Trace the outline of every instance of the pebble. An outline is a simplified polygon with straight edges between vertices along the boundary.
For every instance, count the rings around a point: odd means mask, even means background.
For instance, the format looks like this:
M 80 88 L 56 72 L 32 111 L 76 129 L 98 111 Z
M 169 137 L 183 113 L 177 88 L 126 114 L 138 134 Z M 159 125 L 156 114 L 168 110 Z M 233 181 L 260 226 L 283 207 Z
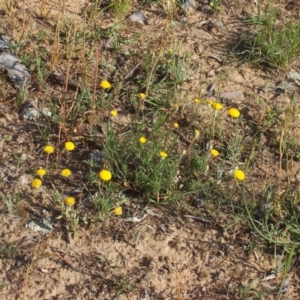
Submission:
M 54 229 L 54 227 L 52 225 L 52 220 L 49 218 L 39 218 L 41 219 L 34 220 L 26 224 L 26 229 L 27 228 L 33 231 L 38 232 L 49 233 L 53 231 Z
M 129 16 L 129 19 L 133 22 L 138 22 L 144 24 L 145 21 L 146 23 L 147 18 L 142 12 L 138 11 L 137 11 L 133 13 Z

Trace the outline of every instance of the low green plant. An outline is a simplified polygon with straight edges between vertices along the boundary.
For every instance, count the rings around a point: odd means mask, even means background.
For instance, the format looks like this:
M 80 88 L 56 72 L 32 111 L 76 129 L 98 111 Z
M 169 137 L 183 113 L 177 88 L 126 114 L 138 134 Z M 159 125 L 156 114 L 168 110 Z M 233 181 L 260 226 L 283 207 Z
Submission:
M 242 56 L 253 63 L 263 65 L 274 68 L 285 69 L 300 55 L 300 38 L 299 34 L 300 26 L 300 17 L 298 20 L 281 25 L 277 24 L 277 10 L 270 5 L 269 4 L 264 12 L 259 11 L 258 14 L 251 17 L 244 21 L 252 26 L 251 31 L 242 33 L 238 45 L 235 50 L 237 54 Z
M 132 0 L 112 0 L 110 4 L 110 6 L 114 14 L 118 16 L 123 16 L 130 12 L 131 8 L 132 8 L 133 2 Z
M 221 8 L 221 0 L 213 0 L 209 2 L 209 5 L 212 7 L 213 11 L 214 12 L 218 12 Z
M 9 242 L 1 246 L 0 247 L 0 252 L 2 257 L 11 258 L 15 255 L 18 249 L 18 247 L 15 243 L 11 242 Z

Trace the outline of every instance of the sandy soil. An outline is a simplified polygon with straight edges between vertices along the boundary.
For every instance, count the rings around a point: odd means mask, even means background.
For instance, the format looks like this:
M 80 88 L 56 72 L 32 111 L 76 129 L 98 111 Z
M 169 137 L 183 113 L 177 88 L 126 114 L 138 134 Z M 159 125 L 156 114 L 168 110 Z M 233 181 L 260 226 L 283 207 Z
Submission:
M 256 235 L 248 230 L 225 230 L 222 213 L 209 223 L 152 207 L 152 213 L 140 222 L 131 222 L 115 216 L 101 223 L 90 223 L 80 229 L 77 238 L 70 240 L 66 229 L 60 222 L 54 223 L 54 232 L 46 234 L 35 232 L 25 227 L 28 222 L 43 214 L 52 217 L 49 200 L 38 193 L 31 193 L 30 179 L 43 142 L 32 123 L 20 119 L 17 108 L 13 104 L 16 93 L 8 87 L 8 95 L 0 106 L 0 149 L 1 173 L 0 190 L 2 201 L 0 208 L 0 245 L 1 249 L 0 266 L 0 299 L 74 299 L 124 299 L 143 300 L 190 299 L 275 299 L 281 284 L 282 274 L 269 278 L 270 272 L 275 271 L 283 264 L 283 257 L 252 247 L 251 241 Z M 183 102 L 187 95 L 198 95 L 199 70 L 204 81 L 203 94 L 211 83 L 216 85 L 217 93 L 237 91 L 243 92 L 245 98 L 233 100 L 250 117 L 256 117 L 257 100 L 262 97 L 267 105 L 274 95 L 266 93 L 260 96 L 259 90 L 267 84 L 275 84 L 276 80 L 284 78 L 284 74 L 272 74 L 227 57 L 228 49 L 244 26 L 241 17 L 256 12 L 257 8 L 252 1 L 225 1 L 219 14 L 212 14 L 204 1 L 197 1 L 197 8 L 186 15 L 186 21 L 170 30 L 171 36 L 183 41 L 180 50 L 194 52 L 189 58 L 189 82 L 181 85 L 179 96 Z M 21 35 L 16 26 L 26 26 L 26 32 L 38 32 L 42 25 L 36 15 L 38 9 L 29 0 L 25 5 L 20 2 L 18 24 L 9 23 L 9 15 L 2 13 L 1 19 L 2 32 L 17 38 Z M 139 26 L 131 25 L 134 33 L 146 30 L 156 44 L 163 38 L 158 30 L 165 22 L 163 14 L 157 9 L 142 10 L 148 18 L 148 25 Z M 270 178 L 278 179 L 277 168 L 268 158 L 269 152 L 268 149 L 255 170 L 266 177 L 266 182 L 256 182 L 263 187 Z M 288 291 L 279 299 L 299 299 L 299 267 L 295 267 L 289 274 L 290 285 Z M 273 1 L 281 10 L 281 22 L 293 17 L 300 11 L 295 1 Z M 85 1 L 64 1 L 66 13 L 71 17 L 85 5 Z M 55 96 L 58 88 L 48 83 L 45 90 L 31 92 L 30 97 L 40 99 L 48 92 Z M 18 203 L 17 210 L 8 214 L 7 195 L 15 195 L 13 201 Z M 299 182 L 300 163 L 294 162 L 292 180 L 295 185 Z M 103 50 L 102 57 L 109 64 L 115 64 L 115 58 L 110 57 L 109 51 Z M 131 62 L 124 62 L 124 75 L 132 69 Z M 106 16 L 102 26 L 111 27 L 110 17 Z M 54 19 L 59 15 L 53 6 L 51 12 Z M 1 86 L 6 87 L 7 81 L 0 77 Z M 287 103 L 283 96 L 275 99 L 279 102 Z M 296 126 L 294 133 L 297 138 L 300 132 Z M 264 290 L 264 298 L 259 297 L 260 290 Z M 222 59 L 217 60 L 210 55 L 216 55 Z M 124 36 L 131 34 L 125 31 Z

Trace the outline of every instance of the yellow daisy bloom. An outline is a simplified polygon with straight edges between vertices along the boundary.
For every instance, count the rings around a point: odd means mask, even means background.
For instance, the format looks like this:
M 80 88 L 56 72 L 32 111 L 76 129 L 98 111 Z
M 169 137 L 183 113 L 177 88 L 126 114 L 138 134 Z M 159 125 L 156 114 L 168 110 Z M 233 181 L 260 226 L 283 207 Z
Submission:
M 73 142 L 69 141 L 67 142 L 65 142 L 65 149 L 68 151 L 73 151 L 75 148 L 75 144 Z
M 216 110 L 221 110 L 223 107 L 221 103 L 217 102 L 213 102 L 212 104 L 211 102 L 211 107 Z
M 110 113 L 110 114 L 112 117 L 116 117 L 118 113 L 116 110 L 112 110 Z
M 41 168 L 40 168 L 36 170 L 35 174 L 38 176 L 43 177 L 45 174 L 46 176 L 47 171 L 45 169 Z
M 143 135 L 142 137 L 140 137 L 139 141 L 142 145 L 143 144 L 147 142 L 147 140 Z
M 64 202 L 65 202 L 65 205 L 69 206 L 73 206 L 75 203 L 75 198 L 73 197 L 67 197 Z
M 142 99 L 145 99 L 146 98 L 146 94 L 144 93 L 139 93 L 139 97 Z
M 34 179 L 31 184 L 32 188 L 39 188 L 42 184 L 42 180 L 40 179 Z
M 200 99 L 199 98 L 195 98 L 194 101 L 197 105 L 198 104 L 200 103 Z
M 114 213 L 114 214 L 118 216 L 122 215 L 122 207 L 118 206 L 116 208 L 115 206 Z
M 166 152 L 162 151 L 161 150 L 160 155 L 162 158 L 166 158 L 168 155 Z
M 195 138 L 198 138 L 200 135 L 200 131 L 196 129 L 194 132 L 195 136 Z
M 106 80 L 102 80 L 100 83 L 100 87 L 104 89 L 110 89 L 111 88 L 111 84 Z
M 66 178 L 70 176 L 71 176 L 72 173 L 71 170 L 66 168 L 67 169 L 63 169 L 61 172 L 61 175 Z
M 211 149 L 210 153 L 211 153 L 212 156 L 217 157 L 219 155 L 219 151 L 215 149 Z
M 240 116 L 240 111 L 238 109 L 234 108 L 230 108 L 228 111 L 228 114 L 233 118 L 239 118 Z
M 245 174 L 242 170 L 236 169 L 238 170 L 235 170 L 233 174 L 236 179 L 240 181 L 243 181 L 245 178 Z
M 179 128 L 179 124 L 176 122 L 172 125 L 176 128 Z
M 104 181 L 110 181 L 112 177 L 112 175 L 110 171 L 106 170 L 103 170 L 99 172 L 99 178 L 103 180 Z
M 45 153 L 50 154 L 54 153 L 55 148 L 54 147 L 50 145 L 46 145 L 43 149 Z

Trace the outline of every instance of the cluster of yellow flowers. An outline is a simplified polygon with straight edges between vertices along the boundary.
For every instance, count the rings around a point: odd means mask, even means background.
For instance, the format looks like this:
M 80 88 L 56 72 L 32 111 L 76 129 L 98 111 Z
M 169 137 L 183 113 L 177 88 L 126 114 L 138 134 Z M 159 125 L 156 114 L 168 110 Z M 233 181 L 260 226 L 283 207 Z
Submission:
M 209 99 L 207 99 L 206 102 L 215 110 L 221 110 L 223 107 L 221 103 L 213 101 Z M 230 108 L 228 111 L 229 116 L 231 116 L 233 118 L 239 118 L 240 116 L 240 111 L 238 109 L 234 108 Z M 198 100 L 200 99 L 195 99 L 195 101 Z
M 41 167 L 35 171 L 35 175 L 39 177 L 34 179 L 31 184 L 32 188 L 38 188 L 43 184 L 42 180 L 43 178 L 47 173 L 46 169 L 45 169 Z M 50 145 L 46 145 L 45 147 L 44 145 L 43 151 L 48 155 L 52 154 L 56 151 L 55 150 L 54 146 Z M 75 149 L 75 145 L 73 142 L 67 141 L 64 146 L 66 151 L 72 151 Z M 71 175 L 71 171 L 68 169 L 63 169 L 61 173 L 62 176 L 64 177 L 68 177 Z
M 161 151 L 159 154 L 159 156 L 163 159 L 167 157 L 168 155 L 165 151 Z M 139 142 L 142 144 L 146 143 L 147 141 L 147 139 L 143 136 L 139 138 Z
M 73 151 L 75 148 L 75 144 L 73 142 L 69 141 L 67 141 L 66 143 L 65 141 L 64 149 L 68 151 Z M 45 145 L 47 146 L 44 146 L 43 150 L 46 154 L 50 155 L 48 154 L 52 154 L 56 151 L 55 150 L 54 146 L 50 145 Z
M 236 169 L 233 173 L 234 178 L 240 181 L 246 180 L 245 179 L 246 177 L 244 172 L 242 170 L 238 169 Z M 206 102 L 207 103 L 215 110 L 221 110 L 223 107 L 221 103 L 213 101 L 209 99 L 207 99 Z M 228 115 L 233 118 L 235 118 L 235 119 L 240 117 L 240 111 L 236 108 L 230 108 L 228 111 Z M 210 153 L 213 157 L 215 157 L 219 156 L 219 151 L 216 149 L 212 149 L 211 148 Z M 200 100 L 197 98 L 193 100 L 196 104 L 200 103 Z
M 36 189 L 40 187 L 43 184 L 42 179 L 47 173 L 46 169 L 42 168 L 38 168 L 35 173 L 35 175 L 40 177 L 41 178 L 36 178 L 32 181 L 31 186 Z M 98 175 L 101 180 L 105 182 L 109 181 L 112 179 L 112 175 L 110 171 L 105 169 L 104 169 L 100 171 Z M 66 206 L 73 206 L 76 202 L 75 198 L 70 196 L 65 198 L 64 202 Z M 49 155 L 55 152 L 55 148 L 51 145 L 46 145 L 43 149 L 45 153 Z M 71 176 L 72 175 L 72 171 L 70 169 L 66 168 L 61 171 L 61 176 L 65 178 L 67 178 Z M 75 148 L 75 146 L 73 142 L 69 141 L 65 143 L 65 150 L 69 151 L 73 151 Z M 122 215 L 122 209 L 119 205 L 114 209 L 114 213 L 117 215 Z M 144 137 L 145 141 L 143 139 L 142 141 L 146 142 L 146 140 Z

